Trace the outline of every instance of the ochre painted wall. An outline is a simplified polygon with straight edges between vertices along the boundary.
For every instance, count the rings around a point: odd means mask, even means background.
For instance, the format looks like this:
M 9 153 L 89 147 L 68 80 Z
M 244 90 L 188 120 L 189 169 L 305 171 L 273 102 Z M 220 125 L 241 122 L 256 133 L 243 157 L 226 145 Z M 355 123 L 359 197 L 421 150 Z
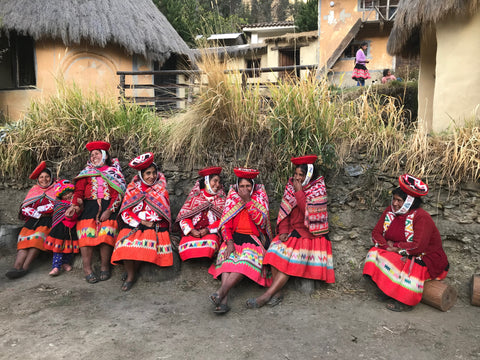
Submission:
M 478 71 L 480 67 L 480 48 L 479 44 L 480 28 L 480 11 L 471 19 L 460 18 L 449 18 L 437 24 L 437 39 L 436 72 L 433 109 L 432 131 L 437 132 L 446 130 L 455 124 L 462 126 L 465 120 L 480 115 L 480 77 Z
M 320 16 L 319 59 L 319 65 L 323 67 L 359 18 L 365 21 L 372 21 L 376 20 L 377 15 L 375 11 L 367 11 L 363 12 L 358 10 L 358 0 L 340 0 L 334 2 L 334 7 L 330 6 L 330 1 L 321 1 Z M 381 25 L 369 25 L 361 29 L 355 38 L 355 41 L 369 41 L 369 59 L 370 63 L 367 65 L 372 77 L 367 83 L 381 80 L 383 68 L 394 69 L 394 59 L 386 52 L 386 46 L 390 32 L 390 27 L 386 25 L 383 29 Z M 333 67 L 330 76 L 331 80 L 338 85 L 347 86 L 352 86 L 356 83 L 351 79 L 351 75 L 354 65 L 354 59 L 343 59 L 341 57 Z
M 120 78 L 116 75 L 116 71 L 151 70 L 150 63 L 142 59 L 129 55 L 121 48 L 113 45 L 106 48 L 95 47 L 84 44 L 68 47 L 64 46 L 62 42 L 51 40 L 36 41 L 35 55 L 36 61 L 36 89 L 26 90 L 6 90 L 0 91 L 0 109 L 6 115 L 14 120 L 21 118 L 33 99 L 49 96 L 56 93 L 58 81 L 64 80 L 68 84 L 74 83 L 86 92 L 95 90 L 105 96 L 117 98 L 119 94 L 117 87 Z M 151 76 L 136 77 L 136 79 L 127 78 L 127 83 L 133 81 L 151 83 Z M 151 96 L 148 91 L 143 90 L 139 95 Z
M 420 47 L 420 64 L 419 71 L 418 94 L 418 122 L 421 127 L 428 131 L 432 130 L 433 107 L 433 103 L 435 91 L 435 74 L 436 68 L 435 63 L 437 48 L 436 34 L 434 28 L 430 28 L 423 32 Z

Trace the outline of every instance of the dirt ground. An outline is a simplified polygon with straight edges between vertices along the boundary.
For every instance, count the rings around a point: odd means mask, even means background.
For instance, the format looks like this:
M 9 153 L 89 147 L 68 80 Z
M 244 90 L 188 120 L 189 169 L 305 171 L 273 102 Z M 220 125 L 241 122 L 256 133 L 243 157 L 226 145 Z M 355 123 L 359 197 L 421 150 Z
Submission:
M 3 275 L 13 262 L 13 256 L 0 257 L 0 359 L 9 359 L 226 359 L 480 359 L 480 308 L 469 305 L 465 299 L 459 299 L 454 307 L 445 313 L 423 304 L 408 313 L 396 313 L 389 311 L 361 283 L 357 289 L 345 289 L 338 284 L 322 287 L 309 296 L 295 290 L 291 282 L 287 287 L 285 299 L 279 306 L 250 310 L 244 306 L 246 298 L 261 294 L 262 288 L 246 280 L 231 292 L 231 311 L 223 316 L 216 316 L 207 297 L 219 284 L 207 274 L 207 264 L 200 262 L 184 264 L 178 276 L 171 280 L 152 283 L 140 279 L 130 292 L 120 292 L 120 268 L 115 269 L 112 279 L 92 285 L 86 283 L 79 268 L 52 279 L 48 276 L 49 260 L 37 260 L 31 272 L 26 277 L 13 281 L 6 279 Z

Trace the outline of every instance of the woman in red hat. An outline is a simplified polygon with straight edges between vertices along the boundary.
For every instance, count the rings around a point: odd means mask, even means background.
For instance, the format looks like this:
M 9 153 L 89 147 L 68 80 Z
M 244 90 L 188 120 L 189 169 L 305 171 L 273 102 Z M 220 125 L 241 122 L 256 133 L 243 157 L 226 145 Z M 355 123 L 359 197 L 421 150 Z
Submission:
M 407 174 L 399 177 L 399 187 L 392 192 L 392 203 L 384 212 L 372 232 L 372 239 L 375 245 L 368 252 L 363 272 L 366 277 L 371 279 L 381 291 L 378 298 L 389 301 L 387 308 L 393 311 L 407 311 L 420 302 L 422 297 L 424 281 L 432 279 L 442 279 L 446 277 L 449 266 L 447 257 L 443 249 L 440 234 L 431 217 L 425 210 L 421 209 L 422 199 L 428 192 L 428 186 L 419 179 Z
M 116 265 L 122 261 L 127 272 L 122 276 L 123 283 L 121 288 L 124 292 L 130 290 L 136 280 L 136 274 L 142 262 L 149 262 L 162 267 L 173 265 L 173 259 L 172 248 L 168 231 L 170 226 L 171 220 L 169 196 L 166 187 L 166 180 L 164 175 L 158 171 L 158 167 L 154 162 L 154 154 L 150 152 L 136 157 L 128 165 L 139 172 L 128 186 L 120 211 L 121 219 L 121 229 L 117 238 L 111 262 Z
M 77 224 L 77 233 L 86 281 L 90 284 L 109 279 L 111 275 L 110 268 L 110 260 L 118 228 L 116 217 L 125 189 L 125 181 L 117 159 L 112 160 L 109 153 L 110 143 L 101 141 L 89 142 L 86 147 L 90 154 L 89 160 L 86 166 L 75 179 L 75 189 L 71 207 L 66 212 L 66 217 L 72 217 L 74 212 L 80 215 Z M 100 251 L 101 265 L 99 277 L 93 272 L 92 265 L 93 248 L 98 246 Z
M 263 264 L 263 259 L 266 249 L 272 237 L 269 218 L 269 202 L 264 186 L 260 184 L 255 184 L 254 180 L 259 173 L 257 170 L 251 169 L 235 168 L 234 172 L 238 179 L 237 184 L 230 187 L 225 206 L 219 225 L 223 239 L 215 264 L 210 267 L 209 272 L 216 278 L 221 277 L 221 287 L 209 297 L 215 306 L 214 312 L 218 314 L 227 313 L 230 309 L 227 302 L 229 290 L 246 276 L 262 286 L 267 286 L 271 283 L 271 279 L 267 277 Z
M 278 234 L 269 247 L 263 263 L 271 265 L 273 278 L 272 286 L 261 296 L 257 298 L 252 298 L 247 301 L 247 308 L 257 308 L 266 304 L 274 306 L 280 303 L 282 299 L 281 290 L 291 276 L 320 280 L 330 283 L 335 283 L 331 244 L 327 237 L 328 231 L 327 195 L 323 176 L 319 176 L 314 164 L 317 159 L 315 154 L 290 159 L 295 166 L 294 176 L 288 180 L 280 206 L 277 222 L 277 230 Z
M 220 239 L 217 233 L 220 220 L 225 204 L 225 194 L 222 185 L 220 175 L 222 167 L 210 167 L 200 170 L 198 173 L 202 178 L 198 180 L 189 194 L 177 217 L 176 221 L 179 225 L 184 235 L 179 245 L 179 253 L 180 257 L 183 261 L 193 258 L 212 258 L 219 248 Z
M 44 242 L 50 231 L 52 224 L 52 215 L 54 207 L 55 195 L 54 187 L 55 183 L 51 170 L 46 167 L 45 161 L 42 161 L 32 173 L 29 178 L 38 182 L 31 188 L 21 206 L 19 218 L 26 221 L 19 235 L 17 245 L 17 255 L 13 268 L 6 272 L 6 276 L 11 279 L 15 279 L 24 276 L 28 271 L 30 264 L 38 255 L 41 251 L 45 251 Z

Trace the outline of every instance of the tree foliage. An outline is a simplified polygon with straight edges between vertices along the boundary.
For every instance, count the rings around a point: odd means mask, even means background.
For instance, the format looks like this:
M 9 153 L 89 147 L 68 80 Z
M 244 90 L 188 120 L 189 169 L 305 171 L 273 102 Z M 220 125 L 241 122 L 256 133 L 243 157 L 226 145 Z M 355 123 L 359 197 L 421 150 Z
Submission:
M 295 19 L 295 24 L 300 32 L 305 31 L 312 31 L 318 29 L 318 0 L 309 0 L 305 3 L 301 3 L 303 2 L 298 3 L 297 8 Z

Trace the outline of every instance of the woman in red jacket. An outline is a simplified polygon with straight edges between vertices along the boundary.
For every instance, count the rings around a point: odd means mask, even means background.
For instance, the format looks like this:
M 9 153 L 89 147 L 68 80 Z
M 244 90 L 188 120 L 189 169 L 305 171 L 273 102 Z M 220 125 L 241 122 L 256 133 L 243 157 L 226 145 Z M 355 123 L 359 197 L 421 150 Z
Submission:
M 440 234 L 431 217 L 426 211 L 420 208 L 422 202 L 421 197 L 428 193 L 428 186 L 419 179 L 407 174 L 399 177 L 399 187 L 392 192 L 392 203 L 384 212 L 372 232 L 372 239 L 375 245 L 367 254 L 366 261 L 363 272 L 365 276 L 370 277 L 387 298 L 392 298 L 387 305 L 388 309 L 394 311 L 406 311 L 410 309 L 421 301 L 425 280 L 442 279 L 446 277 L 449 267 L 448 259 L 443 249 Z
M 247 301 L 247 308 L 257 308 L 266 304 L 274 306 L 280 303 L 282 299 L 281 290 L 291 276 L 320 280 L 330 283 L 335 283 L 331 243 L 328 239 L 328 231 L 327 194 L 323 176 L 319 176 L 314 164 L 317 159 L 317 155 L 309 155 L 290 159 L 295 166 L 294 176 L 288 180 L 280 206 L 277 222 L 277 236 L 272 242 L 263 261 L 265 265 L 270 265 L 272 270 L 273 282 L 264 294 L 257 298 L 252 298 Z
M 17 249 L 17 254 L 13 268 L 8 271 L 5 275 L 10 279 L 15 279 L 24 276 L 27 272 L 32 261 L 39 255 L 40 251 L 45 251 L 44 242 L 50 231 L 52 224 L 52 216 L 54 208 L 55 194 L 54 188 L 55 184 L 51 170 L 46 167 L 46 162 L 42 161 L 32 173 L 29 178 L 38 182 L 31 188 L 21 206 L 19 218 L 26 221 L 18 236 Z
M 117 220 L 116 219 L 125 189 L 125 181 L 117 159 L 112 160 L 108 152 L 111 144 L 101 141 L 87 143 L 86 147 L 90 154 L 89 161 L 86 166 L 75 179 L 75 189 L 71 207 L 66 212 L 66 217 L 72 217 L 74 212 L 80 214 L 77 224 L 77 233 L 86 281 L 92 284 L 101 281 L 107 280 L 111 277 L 110 266 L 110 259 L 118 230 Z M 92 265 L 93 248 L 99 246 L 101 261 L 101 267 L 99 276 L 93 272 Z
M 271 231 L 269 219 L 269 202 L 264 186 L 260 184 L 255 184 L 254 180 L 259 173 L 256 169 L 235 168 L 234 173 L 238 177 L 237 184 L 231 186 L 220 222 L 220 227 L 223 239 L 215 264 L 210 267 L 209 272 L 216 278 L 221 277 L 221 287 L 209 297 L 215 306 L 214 313 L 223 314 L 230 310 L 227 303 L 229 290 L 245 277 L 249 278 L 260 285 L 267 286 L 271 283 L 271 278 L 267 277 L 263 264 L 263 258 L 271 238 Z

